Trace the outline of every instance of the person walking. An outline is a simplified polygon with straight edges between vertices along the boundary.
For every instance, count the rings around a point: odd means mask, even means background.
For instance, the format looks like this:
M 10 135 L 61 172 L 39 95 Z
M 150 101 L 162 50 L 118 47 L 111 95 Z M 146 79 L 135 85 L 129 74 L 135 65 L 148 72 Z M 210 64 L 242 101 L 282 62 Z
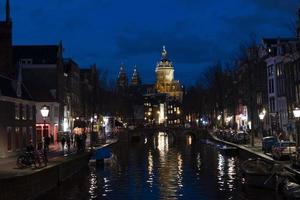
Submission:
M 66 141 L 67 147 L 67 151 L 69 154 L 70 150 L 71 142 L 70 140 L 70 136 L 67 136 Z
M 49 136 L 48 135 L 44 137 L 44 149 L 47 151 L 49 151 L 50 140 L 51 140 Z
M 61 140 L 62 150 L 64 152 L 65 143 L 66 141 L 65 136 L 62 136 Z

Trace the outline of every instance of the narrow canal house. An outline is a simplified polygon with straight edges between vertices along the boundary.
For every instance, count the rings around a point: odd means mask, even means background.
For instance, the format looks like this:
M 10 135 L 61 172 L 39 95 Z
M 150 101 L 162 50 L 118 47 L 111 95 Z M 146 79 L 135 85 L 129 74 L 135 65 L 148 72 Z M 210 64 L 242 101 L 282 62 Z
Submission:
M 28 144 L 31 139 L 36 146 L 36 136 L 35 125 L 36 121 L 35 114 L 36 111 L 35 104 L 30 95 L 27 91 L 25 86 L 17 80 L 16 80 L 0 75 L 0 141 L 0 158 L 10 157 L 16 155 L 18 152 L 23 150 Z
M 19 151 L 26 146 L 28 141 L 31 140 L 35 141 L 35 102 L 34 102 L 21 81 L 21 70 L 19 70 L 19 76 L 17 80 L 17 71 L 16 66 L 12 64 L 12 20 L 10 14 L 10 7 L 9 0 L 6 0 L 6 17 L 4 21 L 0 21 L 0 158 L 3 158 L 15 155 Z

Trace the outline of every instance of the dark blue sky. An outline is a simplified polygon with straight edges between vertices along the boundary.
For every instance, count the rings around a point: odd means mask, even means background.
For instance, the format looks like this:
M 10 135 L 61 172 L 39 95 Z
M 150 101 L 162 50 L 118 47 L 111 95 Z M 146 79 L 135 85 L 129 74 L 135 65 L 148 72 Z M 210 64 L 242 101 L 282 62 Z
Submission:
M 37 0 L 11 0 L 12 14 L 14 25 L 13 34 L 14 44 L 55 44 L 62 39 L 65 49 L 65 56 L 74 58 L 82 67 L 96 62 L 101 70 L 108 70 L 110 78 L 116 78 L 120 63 L 124 62 L 127 73 L 130 78 L 135 64 L 136 64 L 144 82 L 152 82 L 155 78 L 155 66 L 160 57 L 161 46 L 166 45 L 170 58 L 173 62 L 175 69 L 175 78 L 188 85 L 193 84 L 203 69 L 218 60 L 227 60 L 235 55 L 240 44 L 249 39 L 249 36 L 255 34 L 258 39 L 262 37 L 279 37 L 294 36 L 289 25 L 296 19 L 299 0 L 153 0 L 149 1 L 133 0 L 49 0 L 45 1 Z M 1 17 L 4 17 L 3 13 L 5 0 L 1 0 Z

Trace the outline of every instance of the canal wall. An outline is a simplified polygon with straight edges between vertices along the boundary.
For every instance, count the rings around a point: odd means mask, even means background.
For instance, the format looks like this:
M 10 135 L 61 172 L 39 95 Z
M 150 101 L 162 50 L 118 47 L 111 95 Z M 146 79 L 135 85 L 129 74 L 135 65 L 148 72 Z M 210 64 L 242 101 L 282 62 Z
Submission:
M 84 153 L 77 155 L 73 156 L 63 161 L 57 161 L 57 163 L 53 162 L 54 164 L 41 169 L 35 170 L 28 174 L 19 176 L 17 175 L 0 179 L 0 200 L 29 200 L 34 199 L 46 192 L 51 190 L 60 185 L 60 183 L 64 181 L 72 176 L 77 173 L 87 165 L 90 156 L 89 153 Z

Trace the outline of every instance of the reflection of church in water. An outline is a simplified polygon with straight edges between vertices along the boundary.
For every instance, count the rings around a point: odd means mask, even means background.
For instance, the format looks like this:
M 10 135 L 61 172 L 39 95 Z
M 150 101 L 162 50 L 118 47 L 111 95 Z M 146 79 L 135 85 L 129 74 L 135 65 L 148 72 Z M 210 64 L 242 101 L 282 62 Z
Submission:
M 141 80 L 136 68 L 135 66 L 130 84 L 128 84 L 128 80 L 124 69 L 124 65 L 122 64 L 119 72 L 117 81 L 118 87 L 118 91 L 128 91 L 127 88 L 129 88 L 129 91 L 134 91 L 131 89 L 138 89 L 142 94 L 144 98 L 142 107 L 142 112 L 135 111 L 135 113 L 142 113 L 138 116 L 135 116 L 136 119 L 141 118 L 143 122 L 150 125 L 151 124 L 178 125 L 180 125 L 182 122 L 181 118 L 182 114 L 181 104 L 183 96 L 183 88 L 178 80 L 174 80 L 174 68 L 172 62 L 169 60 L 167 51 L 164 45 L 161 55 L 161 58 L 157 65 L 155 70 L 156 74 L 156 80 L 155 84 L 141 84 Z M 135 108 L 139 108 L 137 105 Z

